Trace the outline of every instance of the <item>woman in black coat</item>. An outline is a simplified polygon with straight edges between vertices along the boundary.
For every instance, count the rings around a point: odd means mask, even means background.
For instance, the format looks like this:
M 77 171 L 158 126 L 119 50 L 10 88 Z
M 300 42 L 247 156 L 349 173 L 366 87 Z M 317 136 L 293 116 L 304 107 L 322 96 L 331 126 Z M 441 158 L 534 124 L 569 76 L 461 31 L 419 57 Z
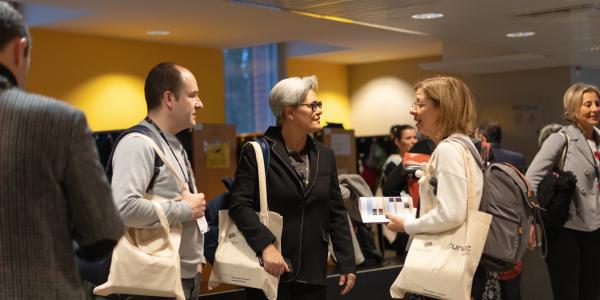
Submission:
M 279 126 L 270 127 L 264 135 L 270 146 L 270 161 L 267 173 L 267 188 L 269 209 L 282 215 L 284 221 L 280 253 L 274 245 L 275 237 L 259 220 L 255 212 L 258 208 L 257 168 L 253 147 L 243 147 L 231 195 L 230 215 L 252 248 L 262 258 L 265 271 L 281 278 L 278 290 L 278 299 L 326 299 L 326 278 L 328 243 L 331 237 L 341 274 L 340 279 L 343 295 L 352 289 L 356 278 L 353 248 L 346 213 L 339 188 L 334 155 L 332 151 L 314 140 L 310 134 L 319 131 L 322 102 L 316 98 L 317 80 L 315 76 L 300 78 L 296 77 L 284 79 L 275 85 L 269 94 L 269 104 Z M 247 299 L 266 299 L 260 290 L 246 289 Z

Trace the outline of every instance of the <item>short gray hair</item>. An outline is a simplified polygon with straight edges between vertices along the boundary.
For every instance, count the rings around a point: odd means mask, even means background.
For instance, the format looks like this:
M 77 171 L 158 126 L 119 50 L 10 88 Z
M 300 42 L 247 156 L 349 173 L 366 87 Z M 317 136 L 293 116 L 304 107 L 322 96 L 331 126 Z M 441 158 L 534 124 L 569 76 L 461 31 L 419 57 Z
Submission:
M 541 146 L 546 139 L 552 134 L 557 132 L 561 130 L 563 126 L 559 124 L 553 123 L 545 126 L 541 129 L 538 138 L 538 146 L 542 147 Z
M 310 90 L 317 91 L 318 85 L 318 81 L 316 75 L 304 77 L 292 77 L 284 79 L 278 82 L 271 90 L 268 98 L 270 107 L 273 114 L 275 116 L 277 125 L 281 125 L 284 119 L 283 112 L 284 106 L 290 105 L 290 106 L 302 104 Z

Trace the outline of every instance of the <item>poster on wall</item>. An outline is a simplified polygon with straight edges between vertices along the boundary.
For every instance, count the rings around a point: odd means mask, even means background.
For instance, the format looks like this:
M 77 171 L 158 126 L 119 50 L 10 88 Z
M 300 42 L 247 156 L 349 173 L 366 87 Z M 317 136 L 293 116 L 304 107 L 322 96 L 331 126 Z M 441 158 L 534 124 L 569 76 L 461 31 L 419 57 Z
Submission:
M 347 133 L 332 133 L 331 136 L 331 148 L 337 156 L 347 156 L 351 155 L 352 150 L 351 145 L 351 134 Z
M 206 156 L 206 168 L 230 168 L 230 151 L 228 143 L 223 143 L 220 141 L 213 141 L 209 142 L 205 142 Z
M 540 106 L 537 104 L 516 104 L 512 106 L 514 113 L 514 122 L 517 124 L 530 124 L 538 122 L 541 119 L 540 114 Z

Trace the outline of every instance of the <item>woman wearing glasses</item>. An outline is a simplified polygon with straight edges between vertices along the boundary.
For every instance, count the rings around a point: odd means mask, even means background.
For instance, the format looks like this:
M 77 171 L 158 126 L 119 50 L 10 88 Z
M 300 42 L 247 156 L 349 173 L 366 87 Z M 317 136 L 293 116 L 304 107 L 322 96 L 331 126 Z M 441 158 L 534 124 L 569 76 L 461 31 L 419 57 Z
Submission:
M 352 242 L 345 210 L 339 188 L 334 155 L 332 151 L 314 140 L 311 135 L 320 129 L 320 122 L 322 102 L 317 99 L 317 77 L 287 78 L 277 83 L 272 89 L 269 96 L 269 104 L 278 124 L 268 129 L 264 135 L 270 146 L 270 162 L 267 172 L 267 188 L 269 209 L 282 215 L 284 220 L 280 254 L 274 245 L 275 237 L 259 220 L 255 214 L 258 198 L 256 161 L 252 147 L 244 147 L 239 162 L 231 195 L 230 215 L 244 235 L 248 243 L 263 260 L 265 270 L 276 276 L 281 276 L 278 292 L 278 299 L 326 299 L 326 277 L 328 242 L 331 237 L 341 273 L 340 282 L 342 294 L 346 294 L 352 289 L 356 277 Z M 246 288 L 247 299 L 265 299 L 263 291 Z
M 467 218 L 467 202 L 472 201 L 477 209 L 480 204 L 483 186 L 483 174 L 476 160 L 466 148 L 460 143 L 448 141 L 447 138 L 460 139 L 474 147 L 469 136 L 474 132 L 477 116 L 475 106 L 475 99 L 470 90 L 462 80 L 448 76 L 440 76 L 427 79 L 416 84 L 416 101 L 411 108 L 410 112 L 414 118 L 418 131 L 433 140 L 437 146 L 424 170 L 424 174 L 420 181 L 420 196 L 421 211 L 419 219 L 406 219 L 388 214 L 390 221 L 387 226 L 391 230 L 407 233 L 411 235 L 423 233 L 440 233 L 456 228 L 463 224 Z M 479 299 L 483 289 L 482 283 L 474 283 L 472 294 L 473 299 Z

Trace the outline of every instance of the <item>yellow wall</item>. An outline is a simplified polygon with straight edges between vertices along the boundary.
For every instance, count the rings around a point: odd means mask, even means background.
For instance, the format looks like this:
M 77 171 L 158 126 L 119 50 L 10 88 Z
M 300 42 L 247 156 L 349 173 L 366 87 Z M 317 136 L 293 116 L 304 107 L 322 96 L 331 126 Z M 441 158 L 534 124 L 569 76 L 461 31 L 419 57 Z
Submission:
M 440 56 L 419 58 L 351 65 L 349 69 L 350 113 L 351 119 L 355 127 L 355 135 L 360 136 L 387 135 L 391 126 L 399 124 L 415 125 L 413 118 L 409 113 L 409 109 L 414 100 L 414 93 L 413 86 L 415 82 L 431 75 L 432 73 L 421 70 L 418 64 L 439 60 Z
M 46 95 L 65 101 L 84 111 L 92 130 L 101 131 L 127 128 L 141 120 L 146 115 L 146 108 L 143 89 L 145 77 L 150 69 L 156 64 L 163 61 L 172 61 L 191 70 L 198 82 L 200 96 L 204 104 L 204 108 L 197 117 L 200 122 L 215 123 L 225 123 L 225 115 L 223 59 L 221 50 L 109 38 L 37 29 L 31 29 L 33 43 L 30 74 L 27 86 L 29 91 Z
M 339 64 L 325 63 L 300 59 L 287 59 L 287 76 L 302 76 L 317 75 L 319 82 L 318 98 L 323 100 L 322 126 L 326 125 L 326 122 L 342 123 L 344 127 L 348 129 L 352 128 L 350 117 L 350 111 L 348 91 L 348 66 Z

